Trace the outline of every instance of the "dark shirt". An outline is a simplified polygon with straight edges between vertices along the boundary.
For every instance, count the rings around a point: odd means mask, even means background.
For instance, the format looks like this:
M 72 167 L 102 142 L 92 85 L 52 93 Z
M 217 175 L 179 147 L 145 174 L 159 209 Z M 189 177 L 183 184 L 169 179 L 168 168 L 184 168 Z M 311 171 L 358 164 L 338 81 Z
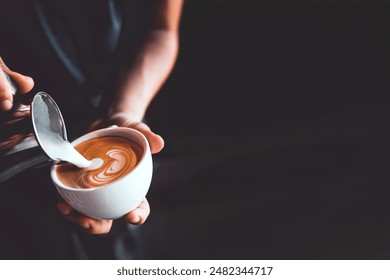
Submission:
M 0 37 L 4 43 L 6 37 L 7 44 L 0 43 L 0 54 L 11 69 L 33 77 L 35 81 L 34 93 L 41 90 L 51 94 L 60 107 L 66 122 L 70 125 L 83 120 L 96 118 L 103 110 L 106 104 L 100 104 L 102 110 L 96 110 L 103 95 L 111 92 L 121 64 L 130 58 L 131 49 L 141 29 L 142 8 L 137 1 L 92 0 L 82 1 L 73 0 L 65 1 L 33 0 L 35 1 L 15 0 L 6 5 L 2 6 L 2 17 L 0 21 Z

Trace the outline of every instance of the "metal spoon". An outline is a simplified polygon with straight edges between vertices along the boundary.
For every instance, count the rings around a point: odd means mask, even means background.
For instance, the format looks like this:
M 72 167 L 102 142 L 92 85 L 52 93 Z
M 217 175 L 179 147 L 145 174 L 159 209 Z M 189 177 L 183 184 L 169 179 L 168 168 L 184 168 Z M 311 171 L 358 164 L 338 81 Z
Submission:
M 31 104 L 31 117 L 36 138 L 41 147 L 50 158 L 55 161 L 65 161 L 74 165 L 80 168 L 90 167 L 92 163 L 81 155 L 68 141 L 64 120 L 58 106 L 48 94 L 43 92 L 40 92 L 35 95 Z

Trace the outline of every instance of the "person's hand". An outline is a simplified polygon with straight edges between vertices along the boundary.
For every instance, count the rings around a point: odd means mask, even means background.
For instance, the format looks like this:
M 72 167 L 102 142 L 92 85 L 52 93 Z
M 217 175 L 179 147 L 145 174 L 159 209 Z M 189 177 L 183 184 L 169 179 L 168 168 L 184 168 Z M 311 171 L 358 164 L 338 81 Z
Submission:
M 162 137 L 152 132 L 150 128 L 145 123 L 133 121 L 124 114 L 115 114 L 103 119 L 100 119 L 91 124 L 87 131 L 92 131 L 100 128 L 104 128 L 113 125 L 124 127 L 129 127 L 137 130 L 144 134 L 149 142 L 152 154 L 160 152 L 164 146 L 164 141 Z M 61 201 L 57 206 L 59 210 L 66 219 L 79 225 L 89 233 L 94 234 L 102 234 L 110 232 L 113 220 L 99 220 L 88 217 L 79 213 L 73 209 L 65 202 Z M 130 212 L 123 217 L 126 222 L 133 224 L 143 224 L 150 213 L 150 205 L 145 197 L 141 204 L 134 210 Z
M 58 209 L 66 219 L 72 222 L 76 223 L 81 227 L 87 232 L 91 234 L 104 234 L 109 232 L 111 228 L 113 222 L 112 220 L 94 219 L 85 215 L 81 214 L 69 206 L 66 202 L 62 200 L 57 205 Z M 140 205 L 134 210 L 127 214 L 123 217 L 126 222 L 133 224 L 143 224 L 147 218 L 150 212 L 149 202 L 144 198 Z
M 8 111 L 12 108 L 13 104 L 13 96 L 8 85 L 8 81 L 3 72 L 5 72 L 14 80 L 17 85 L 18 89 L 18 93 L 23 93 L 21 94 L 27 93 L 33 88 L 34 82 L 32 78 L 10 70 L 5 64 L 0 56 L 0 69 L 1 67 L 0 74 L 0 109 L 3 111 Z

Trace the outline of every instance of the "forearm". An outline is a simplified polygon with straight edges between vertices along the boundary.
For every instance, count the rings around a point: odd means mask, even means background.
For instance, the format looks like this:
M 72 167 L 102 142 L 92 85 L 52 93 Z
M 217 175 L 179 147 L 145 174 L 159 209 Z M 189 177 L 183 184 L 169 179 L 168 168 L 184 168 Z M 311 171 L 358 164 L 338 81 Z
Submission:
M 126 114 L 136 121 L 141 121 L 150 103 L 168 77 L 175 63 L 178 52 L 178 34 L 174 31 L 159 29 L 149 31 L 141 42 L 135 56 L 132 60 L 132 63 L 123 67 L 117 82 L 113 98 L 109 106 L 109 114 Z

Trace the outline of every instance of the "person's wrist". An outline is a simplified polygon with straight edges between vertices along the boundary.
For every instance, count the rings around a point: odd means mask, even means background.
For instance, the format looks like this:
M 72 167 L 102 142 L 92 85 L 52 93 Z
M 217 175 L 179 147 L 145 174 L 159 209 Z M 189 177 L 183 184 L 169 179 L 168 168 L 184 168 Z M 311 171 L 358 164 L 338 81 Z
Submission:
M 136 97 L 132 97 L 127 99 L 122 100 L 119 102 L 117 101 L 112 103 L 109 107 L 107 116 L 120 117 L 122 117 L 130 119 L 134 121 L 139 122 L 143 120 L 144 114 L 145 114 L 147 105 L 145 104 L 148 103 L 139 97 L 137 95 Z
M 142 118 L 140 114 L 135 114 L 131 112 L 123 111 L 110 111 L 107 116 L 107 120 L 108 119 L 115 121 L 115 120 L 126 121 L 127 125 L 130 125 L 131 123 L 142 122 Z

